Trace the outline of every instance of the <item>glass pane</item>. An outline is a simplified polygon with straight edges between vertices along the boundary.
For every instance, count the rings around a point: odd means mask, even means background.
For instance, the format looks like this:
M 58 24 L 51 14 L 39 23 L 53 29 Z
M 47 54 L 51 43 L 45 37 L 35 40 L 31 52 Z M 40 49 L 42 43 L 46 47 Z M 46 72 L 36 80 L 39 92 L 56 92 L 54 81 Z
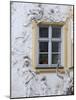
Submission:
M 39 37 L 42 38 L 48 38 L 48 27 L 39 27 Z
M 61 27 L 59 26 L 52 26 L 52 38 L 60 38 L 61 36 Z
M 48 54 L 40 54 L 39 57 L 39 64 L 48 64 Z
M 61 43 L 59 42 L 52 42 L 52 52 L 60 52 L 61 50 Z
M 52 54 L 52 64 L 57 64 L 58 62 L 58 60 L 60 60 L 60 55 L 58 54 Z M 60 62 L 61 61 L 59 61 L 59 62 Z
M 43 52 L 48 52 L 48 42 L 39 42 L 39 48 L 40 50 L 38 51 Z

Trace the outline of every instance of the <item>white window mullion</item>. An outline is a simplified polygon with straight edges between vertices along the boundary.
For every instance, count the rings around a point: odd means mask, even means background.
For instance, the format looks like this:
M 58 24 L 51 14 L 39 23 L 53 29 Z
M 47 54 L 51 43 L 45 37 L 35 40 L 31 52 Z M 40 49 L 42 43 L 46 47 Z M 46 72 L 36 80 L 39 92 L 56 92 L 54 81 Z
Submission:
M 52 31 L 51 30 L 51 26 L 49 26 L 49 40 L 48 53 L 48 63 L 50 68 L 51 64 L 51 52 L 52 54 L 51 49 L 51 37 Z

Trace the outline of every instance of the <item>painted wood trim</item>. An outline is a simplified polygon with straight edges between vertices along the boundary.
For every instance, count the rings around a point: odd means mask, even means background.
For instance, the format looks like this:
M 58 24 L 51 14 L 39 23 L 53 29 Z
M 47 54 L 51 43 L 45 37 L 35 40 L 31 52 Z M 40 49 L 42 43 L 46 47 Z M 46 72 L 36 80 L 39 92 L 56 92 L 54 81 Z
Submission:
M 58 25 L 62 26 L 66 23 L 64 22 L 50 22 L 42 20 L 38 20 L 40 21 L 37 21 L 38 26 L 39 24 L 42 25 Z
M 63 47 L 64 51 L 63 49 L 64 56 L 63 60 L 64 58 L 64 67 L 66 70 L 67 66 L 67 30 L 68 32 L 67 25 L 67 21 L 63 27 Z
M 52 68 L 48 69 L 38 69 L 37 68 L 36 73 L 40 74 L 41 72 L 41 74 L 46 73 L 56 73 L 56 68 Z M 60 68 L 57 70 L 61 73 L 64 73 L 64 71 L 65 73 L 64 68 Z
M 34 71 L 36 68 L 36 42 L 37 44 L 36 36 L 37 30 L 36 32 L 37 28 L 37 24 L 36 21 L 33 20 L 32 23 L 32 67 Z
M 72 22 L 71 24 L 71 19 L 69 19 L 71 18 L 67 19 L 65 24 L 64 27 L 63 32 L 64 30 L 63 34 L 64 32 L 64 64 L 65 68 L 64 66 L 65 70 L 68 68 L 72 67 L 72 55 L 71 57 L 72 53 L 72 47 L 71 49 L 72 45 L 71 47 L 72 43 L 71 34 L 73 34 L 71 29 L 72 27 L 71 26 Z

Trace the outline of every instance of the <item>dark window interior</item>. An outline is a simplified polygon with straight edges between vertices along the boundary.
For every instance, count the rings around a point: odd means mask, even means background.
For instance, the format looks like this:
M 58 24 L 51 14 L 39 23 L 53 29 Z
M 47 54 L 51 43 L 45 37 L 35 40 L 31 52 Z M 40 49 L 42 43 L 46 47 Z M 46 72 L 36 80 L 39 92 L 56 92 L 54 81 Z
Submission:
M 58 63 L 59 55 L 57 54 L 52 54 L 52 64 L 57 64 Z
M 48 54 L 39 54 L 39 64 L 48 64 Z
M 48 42 L 39 42 L 39 48 L 40 50 L 38 51 L 43 52 L 48 52 Z
M 42 38 L 48 38 L 48 27 L 39 27 L 39 37 Z
M 52 26 L 52 38 L 60 38 L 61 36 L 61 26 Z
M 58 42 L 52 42 L 52 52 L 60 52 L 61 50 L 61 45 L 60 44 L 62 43 Z

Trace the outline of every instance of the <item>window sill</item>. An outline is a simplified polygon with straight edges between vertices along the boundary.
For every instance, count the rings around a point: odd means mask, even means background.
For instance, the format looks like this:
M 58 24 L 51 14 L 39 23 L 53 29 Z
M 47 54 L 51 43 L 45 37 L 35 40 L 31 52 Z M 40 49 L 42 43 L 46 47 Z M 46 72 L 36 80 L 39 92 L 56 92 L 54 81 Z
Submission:
M 43 67 L 45 68 L 40 67 L 36 67 L 36 69 L 35 69 L 37 73 L 56 73 L 56 67 Z M 58 68 L 58 70 L 59 72 L 64 73 L 64 66 L 63 68 L 62 66 Z
M 36 69 L 56 69 L 56 67 L 36 67 Z M 59 69 L 63 69 L 63 67 L 59 67 Z

